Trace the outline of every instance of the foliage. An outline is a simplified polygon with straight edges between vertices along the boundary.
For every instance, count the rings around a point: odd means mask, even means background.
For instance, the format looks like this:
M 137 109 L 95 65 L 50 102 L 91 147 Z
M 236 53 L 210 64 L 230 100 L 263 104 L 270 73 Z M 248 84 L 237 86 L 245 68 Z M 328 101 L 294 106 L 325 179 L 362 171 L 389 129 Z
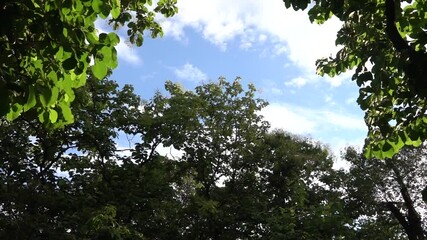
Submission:
M 348 148 L 345 152 L 343 156 L 350 164 L 350 169 L 343 179 L 346 193 L 347 210 L 354 219 L 364 215 L 366 219 L 360 219 L 360 224 L 362 229 L 367 228 L 380 224 L 388 227 L 382 228 L 381 239 L 387 236 L 387 239 L 394 239 L 394 237 L 399 236 L 398 232 L 405 233 L 409 239 L 424 239 L 426 236 L 425 214 L 426 208 L 425 204 L 421 198 L 420 192 L 425 186 L 427 178 L 426 147 L 420 148 L 405 148 L 391 159 L 382 160 L 374 159 L 367 159 L 352 148 Z M 369 232 L 363 231 L 365 235 Z
M 352 219 L 347 212 L 338 171 L 332 169 L 333 158 L 322 145 L 309 139 L 290 135 L 281 131 L 268 132 L 268 125 L 257 112 L 267 104 L 263 100 L 255 98 L 255 89 L 251 84 L 246 90 L 239 81 L 228 82 L 224 79 L 199 86 L 193 91 L 187 91 L 172 82 L 166 82 L 167 95 L 157 94 L 142 106 L 141 101 L 128 85 L 119 90 L 116 83 L 106 79 L 99 81 L 90 76 L 86 85 L 76 90 L 76 98 L 71 105 L 77 121 L 60 129 L 51 129 L 25 113 L 13 122 L 4 122 L 0 133 L 0 208 L 0 238 L 11 239 L 262 239 L 357 239 Z M 128 149 L 120 149 L 114 141 L 125 133 L 139 141 Z M 161 154 L 165 147 L 173 147 L 178 155 Z
M 12 122 L 4 121 L 1 128 L 0 149 L 0 174 L 1 190 L 0 237 L 6 239 L 85 239 L 87 235 L 84 230 L 85 223 L 89 224 L 89 219 L 95 217 L 107 204 L 99 199 L 101 187 L 94 185 L 106 176 L 105 167 L 114 154 L 116 149 L 114 139 L 117 135 L 116 129 L 120 129 L 120 118 L 123 114 L 126 105 L 128 111 L 132 111 L 132 107 L 139 107 L 139 98 L 131 94 L 132 90 L 129 86 L 120 91 L 116 90 L 117 84 L 111 81 L 99 81 L 90 76 L 86 85 L 76 91 L 76 99 L 71 106 L 78 120 L 62 129 L 46 129 L 45 126 L 31 116 L 27 117 L 32 111 L 25 112 L 22 117 Z
M 362 110 L 366 111 L 365 118 L 369 131 L 367 142 L 367 157 L 375 156 L 379 158 L 391 157 L 404 146 L 419 146 L 423 140 L 427 139 L 427 123 L 426 108 L 427 90 L 426 73 L 427 55 L 426 51 L 427 39 L 427 19 L 425 15 L 427 11 L 427 2 L 420 0 L 369 0 L 365 1 L 351 0 L 339 0 L 335 1 L 319 0 L 312 1 L 306 0 L 284 0 L 285 6 L 292 7 L 296 10 L 310 8 L 308 14 L 311 21 L 319 23 L 323 23 L 334 16 L 341 20 L 343 24 L 337 35 L 336 44 L 342 47 L 334 57 L 317 60 L 318 74 L 327 74 L 332 77 L 349 70 L 356 70 L 352 78 L 360 88 L 358 102 Z
M 141 134 L 145 143 L 150 142 L 145 149 L 149 149 L 160 144 L 181 151 L 182 157 L 176 156 L 174 160 L 182 163 L 183 170 L 187 173 L 182 178 L 179 198 L 182 205 L 181 222 L 177 229 L 183 239 L 329 239 L 348 235 L 352 230 L 344 226 L 347 220 L 343 210 L 338 186 L 325 189 L 324 184 L 329 183 L 334 172 L 332 168 L 332 159 L 326 149 L 309 139 L 296 137 L 279 131 L 268 133 L 268 125 L 257 113 L 265 104 L 264 100 L 254 99 L 255 88 L 250 85 L 248 91 L 244 90 L 238 79 L 231 83 L 220 77 L 219 82 L 205 84 L 196 88 L 194 92 L 183 90 L 179 85 L 168 82 L 165 87 L 170 96 L 158 94 L 145 105 L 140 124 L 135 133 Z M 150 150 L 142 154 L 145 158 L 151 155 Z M 138 145 L 137 149 L 144 149 L 142 145 Z
M 260 172 L 261 178 L 260 185 L 264 188 L 262 192 L 266 195 L 266 208 L 263 213 L 267 223 L 265 227 L 268 231 L 262 239 L 337 239 L 350 236 L 352 231 L 346 227 L 348 219 L 343 211 L 343 205 L 342 196 L 338 185 L 333 182 L 336 171 L 332 169 L 333 160 L 327 149 L 310 139 L 290 135 L 281 131 L 274 131 L 266 136 L 265 145 L 261 145 L 259 150 L 265 154 L 263 160 L 264 164 Z
M 109 22 L 115 29 L 126 24 L 130 42 L 139 46 L 143 43 L 143 31 L 150 31 L 152 38 L 162 34 L 161 28 L 154 18 L 157 12 L 169 18 L 177 12 L 176 0 L 159 0 L 155 8 L 151 10 L 152 1 L 126 0 L 113 0 L 109 1 L 97 0 L 92 1 L 86 0 L 46 1 L 40 0 L 11 1 L 7 0 L 0 3 L 0 22 L 8 24 L 0 24 L 0 116 L 6 116 L 8 120 L 14 120 L 23 113 L 32 109 L 36 110 L 39 121 L 48 125 L 61 126 L 72 123 L 74 119 L 70 106 L 75 97 L 74 90 L 86 84 L 87 74 L 91 71 L 96 78 L 103 79 L 109 71 L 117 66 L 117 53 L 115 47 L 121 39 L 114 32 L 98 34 L 94 24 L 96 20 L 109 18 Z

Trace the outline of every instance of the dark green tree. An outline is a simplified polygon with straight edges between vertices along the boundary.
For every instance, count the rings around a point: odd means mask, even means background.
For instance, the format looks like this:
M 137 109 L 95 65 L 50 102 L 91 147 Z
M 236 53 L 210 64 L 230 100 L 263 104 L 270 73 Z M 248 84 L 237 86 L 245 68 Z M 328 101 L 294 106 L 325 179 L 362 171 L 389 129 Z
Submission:
M 252 85 L 245 91 L 238 79 L 231 83 L 220 77 L 219 82 L 204 84 L 191 91 L 185 91 L 179 85 L 168 82 L 166 88 L 168 95 L 157 94 L 152 100 L 145 105 L 141 120 L 136 132 L 141 135 L 144 146 L 139 144 L 137 149 L 146 149 L 142 158 L 152 155 L 152 150 L 161 144 L 181 151 L 182 156 L 176 156 L 175 161 L 181 162 L 185 172 L 177 186 L 180 201 L 182 205 L 180 235 L 184 239 L 331 239 L 350 235 L 354 231 L 345 225 L 351 221 L 344 212 L 342 196 L 339 190 L 339 181 L 333 182 L 335 172 L 332 168 L 332 157 L 325 148 L 309 139 L 296 137 L 279 131 L 268 133 L 268 125 L 257 112 L 266 104 L 261 100 L 254 99 L 255 91 Z
M 121 90 L 117 90 L 117 84 L 108 80 L 99 81 L 89 77 L 87 84 L 83 87 L 76 90 L 76 99 L 72 105 L 77 121 L 61 129 L 49 129 L 31 116 L 36 110 L 30 110 L 13 122 L 2 120 L 0 143 L 0 172 L 1 190 L 0 237 L 6 239 L 84 239 L 89 233 L 84 231 L 85 224 L 107 205 L 100 197 L 99 191 L 103 188 L 85 188 L 85 186 L 94 186 L 93 181 L 101 179 L 103 183 L 108 178 L 106 168 L 116 154 L 116 146 L 114 139 L 117 135 L 117 129 L 121 128 L 123 116 L 130 115 L 140 104 L 139 98 L 131 93 L 132 89 L 127 86 Z M 109 209 L 107 215 L 113 213 Z
M 266 208 L 262 213 L 266 221 L 266 234 L 263 238 L 274 239 L 338 239 L 351 236 L 352 230 L 345 225 L 350 222 L 343 208 L 344 204 L 340 190 L 340 184 L 336 179 L 337 172 L 332 169 L 333 161 L 332 156 L 324 146 L 308 138 L 294 136 L 279 130 L 266 135 L 265 144 L 258 150 L 264 152 L 263 159 L 264 165 L 260 171 L 261 180 L 260 184 L 263 188 L 263 193 L 266 197 Z
M 373 159 L 366 159 L 362 154 L 349 147 L 344 153 L 344 159 L 350 163 L 350 169 L 344 178 L 346 195 L 347 211 L 355 218 L 364 216 L 359 227 L 370 229 L 376 229 L 389 239 L 398 239 L 399 233 L 405 233 L 408 239 L 414 240 L 426 238 L 425 212 L 426 208 L 425 204 L 420 193 L 426 183 L 427 178 L 426 173 L 427 162 L 425 160 L 426 150 L 423 146 L 419 148 L 403 148 L 401 152 L 390 159 L 383 160 Z M 369 234 L 367 230 L 363 234 Z
M 171 146 L 177 150 L 182 151 L 182 156 L 178 157 L 177 161 L 183 162 L 184 167 L 189 174 L 183 175 L 182 181 L 193 186 L 181 195 L 184 206 L 185 221 L 181 231 L 184 239 L 232 239 L 226 232 L 236 231 L 236 219 L 226 212 L 226 196 L 222 184 L 231 185 L 250 171 L 252 175 L 257 168 L 257 164 L 254 160 L 247 157 L 254 153 L 253 148 L 266 132 L 268 125 L 257 112 L 267 104 L 259 99 L 255 99 L 255 88 L 250 84 L 248 90 L 244 90 L 238 79 L 233 82 L 227 82 L 223 77 L 216 83 L 209 83 L 196 87 L 195 91 L 185 91 L 179 85 L 169 82 L 164 86 L 171 96 L 167 97 L 157 94 L 149 103 L 144 106 L 143 116 L 140 121 L 142 125 L 137 131 L 143 138 L 143 143 L 155 146 L 161 144 L 166 147 Z M 143 148 L 147 150 L 147 146 L 137 145 Z M 152 155 L 146 152 L 146 156 Z

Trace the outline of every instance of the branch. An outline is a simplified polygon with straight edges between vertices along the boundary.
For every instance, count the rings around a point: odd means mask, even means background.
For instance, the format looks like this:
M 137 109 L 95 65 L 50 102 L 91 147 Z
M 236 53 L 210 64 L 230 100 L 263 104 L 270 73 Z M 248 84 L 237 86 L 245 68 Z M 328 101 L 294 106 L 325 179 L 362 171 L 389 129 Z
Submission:
M 416 210 L 414 204 L 413 200 L 412 200 L 407 187 L 401 174 L 398 168 L 392 163 L 391 159 L 386 159 L 386 165 L 391 168 L 391 169 L 394 173 L 395 174 L 397 183 L 398 183 L 401 194 L 404 200 L 404 205 L 406 206 L 407 210 L 407 217 L 408 221 L 407 222 L 409 230 L 409 231 L 410 232 L 406 231 L 409 237 L 411 235 L 424 236 L 421 219 L 420 216 Z
M 405 230 L 405 232 L 407 232 L 411 230 L 411 229 L 408 223 L 405 218 L 400 211 L 395 205 L 395 203 L 391 202 L 386 202 L 386 206 L 388 209 L 398 221 L 400 224 Z
M 385 2 L 386 10 L 385 8 L 386 24 L 386 32 L 388 36 L 394 47 L 397 51 L 401 52 L 406 49 L 411 50 L 413 51 L 408 44 L 406 40 L 402 38 L 402 37 L 398 31 L 395 23 L 396 19 L 396 9 L 394 0 L 386 0 Z

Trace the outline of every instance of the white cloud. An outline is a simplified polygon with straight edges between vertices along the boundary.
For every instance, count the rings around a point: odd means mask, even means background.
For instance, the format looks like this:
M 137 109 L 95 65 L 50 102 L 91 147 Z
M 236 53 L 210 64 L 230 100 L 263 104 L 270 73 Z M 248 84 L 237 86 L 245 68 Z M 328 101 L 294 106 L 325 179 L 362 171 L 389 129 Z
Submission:
M 207 0 L 178 0 L 179 14 L 169 19 L 162 19 L 165 34 L 180 39 L 185 38 L 185 28 L 192 28 L 201 33 L 205 39 L 225 50 L 229 41 L 237 38 L 241 40 L 241 47 L 245 49 L 252 47 L 256 43 L 261 44 L 267 42 L 273 44 L 273 49 L 269 50 L 278 55 L 285 53 L 294 64 L 303 70 L 305 77 L 310 80 L 315 73 L 315 61 L 320 58 L 329 56 L 339 50 L 335 45 L 336 34 L 341 24 L 338 19 L 333 19 L 322 25 L 311 24 L 307 15 L 307 11 L 296 11 L 285 8 L 282 0 L 261 1 L 257 0 L 217 0 L 213 1 Z M 327 79 L 325 81 L 335 87 L 340 85 L 343 80 Z
M 301 115 L 300 113 L 293 108 L 285 105 L 275 104 L 271 104 L 265 108 L 261 111 L 261 115 L 263 115 L 267 121 L 271 124 L 272 129 L 281 129 L 297 134 L 308 134 L 314 132 L 316 128 L 317 124 L 314 119 L 310 119 L 309 117 Z
M 327 145 L 332 152 L 337 157 L 333 168 L 348 168 L 347 163 L 340 158 L 340 152 L 347 146 L 355 146 L 362 149 L 364 142 L 364 138 L 360 136 L 359 131 L 368 132 L 362 117 L 349 115 L 350 114 L 336 112 L 330 109 L 311 109 L 288 104 L 273 103 L 262 110 L 261 113 L 271 125 L 272 129 L 281 129 L 295 134 L 304 135 L 308 135 L 316 140 L 318 140 Z M 334 133 L 331 139 L 331 133 Z
M 328 103 L 333 104 L 336 102 L 333 101 L 333 97 L 330 95 L 326 95 L 325 98 L 325 102 Z
M 283 91 L 280 89 L 276 87 L 272 87 L 274 88 L 271 88 L 271 93 L 275 95 L 279 95 L 283 94 Z
M 123 37 L 119 36 L 120 38 L 120 42 L 116 47 L 118 58 L 123 60 L 128 63 L 135 65 L 138 65 L 142 63 L 142 60 L 134 50 L 134 46 L 133 48 L 130 44 L 126 44 L 126 43 Z
M 260 34 L 258 37 L 258 41 L 261 42 L 265 42 L 266 41 L 268 37 L 264 34 Z
M 345 102 L 347 105 L 354 105 L 356 103 L 357 99 L 357 97 L 350 97 L 346 99 Z
M 174 73 L 176 76 L 178 78 L 182 80 L 191 81 L 202 81 L 207 80 L 207 75 L 202 71 L 198 68 L 192 65 L 193 64 L 186 63 L 186 64 L 179 68 L 174 68 Z
M 326 82 L 330 84 L 331 87 L 338 87 L 342 85 L 345 81 L 349 81 L 349 78 L 350 80 L 353 74 L 353 71 L 348 71 L 344 73 L 343 73 L 338 76 L 336 76 L 332 78 L 328 76 L 325 75 L 323 78 Z
M 156 151 L 162 156 L 164 156 L 173 159 L 177 160 L 183 156 L 185 152 L 184 151 L 175 149 L 173 146 L 166 147 L 162 144 L 158 144 L 160 145 L 156 148 Z
M 308 82 L 306 78 L 300 77 L 296 77 L 289 81 L 285 82 L 285 85 L 288 86 L 295 87 L 299 88 L 307 84 L 307 82 Z
M 347 113 L 339 113 L 329 109 L 313 109 L 285 104 L 273 103 L 266 107 L 261 112 L 265 119 L 271 123 L 272 128 L 279 128 L 297 134 L 306 134 L 321 135 L 335 131 L 342 134 L 343 138 L 346 131 L 367 131 L 363 118 L 359 116 L 352 116 Z M 340 134 L 335 135 L 339 136 Z

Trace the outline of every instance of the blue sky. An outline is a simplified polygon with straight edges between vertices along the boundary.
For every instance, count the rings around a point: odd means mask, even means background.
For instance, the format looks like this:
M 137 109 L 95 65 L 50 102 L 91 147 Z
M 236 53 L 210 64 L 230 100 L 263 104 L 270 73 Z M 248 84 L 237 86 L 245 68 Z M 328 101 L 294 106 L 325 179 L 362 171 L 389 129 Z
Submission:
M 285 9 L 282 0 L 178 0 L 179 13 L 175 17 L 168 19 L 158 18 L 164 29 L 164 37 L 156 39 L 146 38 L 141 48 L 127 44 L 125 35 L 121 35 L 121 42 L 117 48 L 119 57 L 119 65 L 111 77 L 121 84 L 133 84 L 136 92 L 145 99 L 151 98 L 156 90 L 163 90 L 163 85 L 166 80 L 180 82 L 186 89 L 192 89 L 201 82 L 214 81 L 221 75 L 232 81 L 237 76 L 242 77 L 242 83 L 253 83 L 259 91 L 259 96 L 271 104 L 261 112 L 274 128 L 281 128 L 293 133 L 309 136 L 326 144 L 337 154 L 339 150 L 347 145 L 362 145 L 367 131 L 363 118 L 363 113 L 355 102 L 359 92 L 356 83 L 352 82 L 350 73 L 335 78 L 323 77 L 315 75 L 315 60 L 321 57 L 328 57 L 340 48 L 334 45 L 336 33 L 342 23 L 335 19 L 322 26 L 310 24 L 306 12 L 296 12 Z M 99 29 L 108 28 L 102 23 L 97 23 Z

